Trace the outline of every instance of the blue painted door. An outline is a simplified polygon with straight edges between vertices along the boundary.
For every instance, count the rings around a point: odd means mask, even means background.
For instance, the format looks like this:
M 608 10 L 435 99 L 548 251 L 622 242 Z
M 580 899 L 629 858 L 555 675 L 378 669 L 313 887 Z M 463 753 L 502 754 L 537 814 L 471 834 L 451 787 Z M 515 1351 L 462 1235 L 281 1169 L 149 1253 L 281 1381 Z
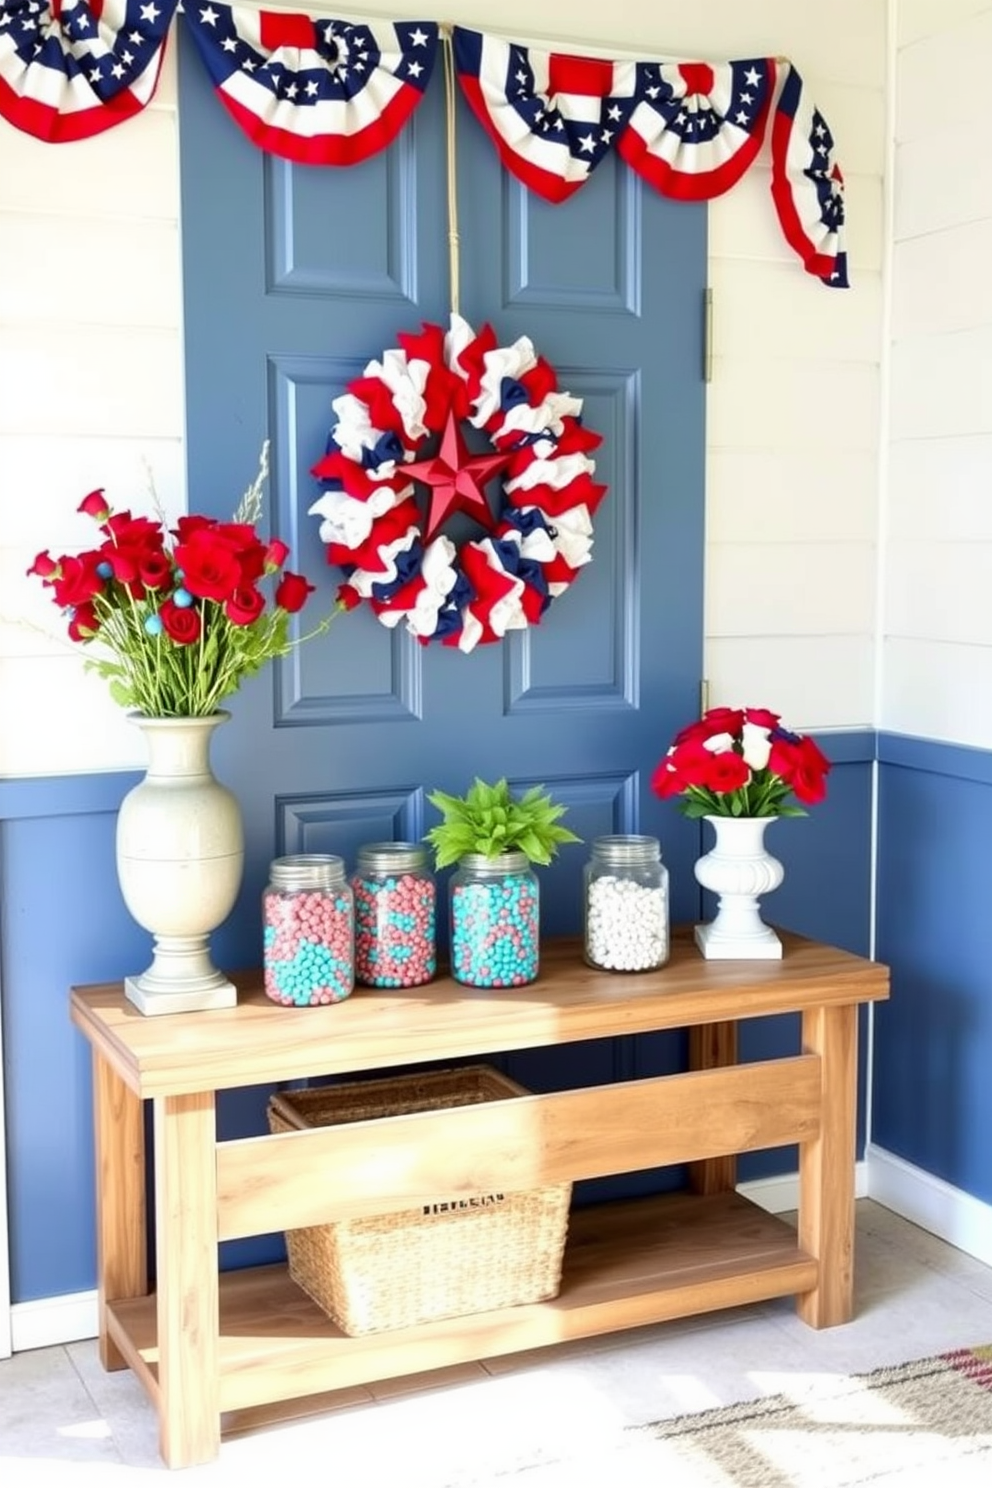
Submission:
M 247 869 L 243 898 L 216 945 L 230 965 L 260 959 L 258 897 L 272 855 L 303 850 L 339 852 L 351 863 L 361 841 L 420 837 L 436 818 L 425 796 L 434 787 L 460 792 L 477 776 L 546 785 L 567 808 L 567 823 L 587 842 L 598 833 L 638 830 L 658 834 L 671 872 L 674 916 L 688 920 L 699 908 L 692 868 L 699 830 L 650 796 L 648 777 L 675 729 L 697 713 L 702 649 L 704 410 L 702 341 L 706 246 L 705 207 L 665 201 L 612 158 L 569 203 L 551 207 L 504 173 L 486 136 L 459 100 L 456 136 L 462 313 L 476 329 L 489 320 L 502 346 L 525 334 L 557 371 L 559 386 L 584 399 L 584 421 L 603 436 L 595 475 L 610 488 L 596 515 L 593 560 L 537 626 L 468 655 L 385 629 L 365 607 L 337 619 L 330 633 L 243 690 L 233 703 L 234 723 L 217 737 L 217 769 L 239 795 L 246 815 Z M 411 123 L 390 149 L 352 169 L 296 167 L 258 151 L 225 115 L 194 52 L 183 50 L 179 75 L 190 508 L 226 517 L 253 473 L 262 438 L 271 437 L 270 528 L 292 546 L 292 564 L 320 583 L 308 613 L 330 607 L 341 573 L 328 568 L 309 507 L 321 491 L 308 471 L 323 452 L 335 399 L 368 362 L 426 321 L 447 325 L 449 310 L 444 92 L 440 69 Z M 667 1040 L 514 1056 L 508 1067 L 533 1088 L 610 1079 L 680 1057 Z M 544 933 L 575 932 L 581 924 L 581 846 L 568 848 L 540 876 Z

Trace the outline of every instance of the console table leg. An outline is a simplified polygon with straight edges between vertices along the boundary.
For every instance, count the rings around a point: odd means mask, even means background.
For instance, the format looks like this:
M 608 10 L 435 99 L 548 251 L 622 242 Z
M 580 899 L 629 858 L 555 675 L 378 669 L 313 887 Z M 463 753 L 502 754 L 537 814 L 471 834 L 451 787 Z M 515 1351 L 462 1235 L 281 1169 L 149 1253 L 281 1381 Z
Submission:
M 731 1021 L 695 1026 L 689 1029 L 689 1066 L 692 1071 L 735 1065 L 738 1061 L 738 1024 Z M 735 1154 L 726 1154 L 712 1158 L 690 1162 L 688 1166 L 689 1185 L 693 1192 L 705 1195 L 729 1191 L 735 1188 L 737 1176 L 737 1159 Z
M 182 1096 L 160 1097 L 155 1100 L 156 1227 L 157 1239 L 157 1319 L 160 1451 L 169 1467 L 193 1466 L 216 1458 L 220 1444 L 219 1363 L 219 1307 L 215 1097 L 210 1091 Z
M 93 1094 L 95 1146 L 99 1353 L 103 1367 L 109 1371 L 123 1368 L 127 1363 L 108 1332 L 108 1304 L 121 1299 L 143 1296 L 147 1294 L 147 1264 L 143 1103 L 95 1049 L 93 1055 Z
M 854 1189 L 855 1159 L 857 1008 L 853 1006 L 817 1007 L 803 1014 L 802 1039 L 804 1052 L 818 1054 L 822 1064 L 822 1099 L 821 1128 L 817 1139 L 800 1145 L 799 1245 L 820 1262 L 817 1288 L 797 1298 L 798 1315 L 812 1327 L 822 1328 L 850 1321 L 853 1310 Z

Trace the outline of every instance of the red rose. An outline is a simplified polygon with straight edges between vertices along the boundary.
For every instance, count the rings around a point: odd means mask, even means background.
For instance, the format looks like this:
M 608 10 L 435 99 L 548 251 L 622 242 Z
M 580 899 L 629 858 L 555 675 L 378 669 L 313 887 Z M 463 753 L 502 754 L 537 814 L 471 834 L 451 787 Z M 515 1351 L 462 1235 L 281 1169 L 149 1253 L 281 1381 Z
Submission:
M 145 594 L 144 569 L 153 573 L 165 557 L 163 535 L 159 525 L 146 518 L 132 518 L 128 512 L 112 516 L 104 527 L 111 534 L 100 550 L 102 557 L 110 566 L 117 582 L 128 587 L 132 598 L 141 599 Z
M 159 612 L 165 632 L 176 644 L 187 645 L 196 642 L 201 634 L 201 621 L 199 612 L 196 607 L 179 607 L 169 598 L 163 602 Z
M 52 580 L 59 575 L 61 567 L 61 560 L 53 560 L 49 552 L 46 550 L 39 553 L 31 566 L 26 572 L 28 576 L 36 576 L 47 582 Z
M 101 524 L 107 521 L 112 512 L 104 496 L 104 488 L 98 488 L 87 495 L 78 507 L 78 511 L 93 518 Z
M 264 575 L 267 550 L 250 524 L 226 523 L 219 523 L 215 530 L 216 536 L 229 544 L 239 563 L 241 571 L 241 581 L 246 584 L 252 584 Z
M 685 788 L 687 783 L 672 763 L 670 757 L 666 757 L 656 768 L 650 779 L 650 787 L 653 793 L 665 800 L 680 794 Z
M 87 602 L 77 606 L 69 623 L 68 632 L 70 639 L 79 642 L 84 642 L 90 639 L 98 633 L 100 624 L 92 603 Z
M 217 525 L 214 519 L 209 518 L 199 515 L 189 515 L 178 518 L 176 527 L 171 531 L 178 544 L 188 542 L 194 533 L 208 529 L 213 529 Z
M 275 594 L 275 602 L 278 607 L 290 613 L 296 613 L 302 609 L 310 593 L 314 592 L 314 587 L 302 576 L 286 570 L 278 584 Z
M 705 748 L 702 742 L 696 738 L 691 738 L 674 747 L 671 757 L 673 763 L 686 785 L 704 786 L 708 784 L 712 771 L 713 753 Z
M 745 708 L 744 713 L 744 721 L 757 727 L 766 729 L 770 731 L 778 727 L 780 720 L 780 716 L 766 709 Z
M 252 624 L 264 610 L 265 600 L 261 592 L 252 585 L 244 585 L 238 587 L 224 605 L 224 613 L 233 625 L 248 626 Z
M 129 547 L 143 546 L 149 543 L 154 546 L 161 547 L 163 543 L 162 533 L 158 524 L 148 517 L 132 517 L 130 510 L 110 516 L 104 525 L 104 530 L 108 532 L 117 544 Z
M 718 794 L 727 794 L 747 785 L 751 777 L 750 769 L 741 756 L 732 751 L 709 754 L 710 765 L 706 777 L 701 783 L 707 788 Z
M 769 769 L 779 776 L 787 783 L 798 799 L 805 804 L 816 804 L 826 797 L 826 776 L 832 766 L 814 741 L 807 737 L 799 737 L 794 741 L 790 739 L 777 739 L 773 742 L 769 760 Z
M 718 707 L 707 711 L 701 719 L 687 726 L 677 734 L 675 740 L 676 744 L 695 739 L 704 740 L 718 734 L 727 733 L 734 737 L 740 734 L 744 720 L 744 710 Z
M 283 566 L 289 554 L 290 548 L 278 538 L 273 538 L 268 545 L 265 556 L 265 570 L 269 573 L 275 572 Z
M 354 609 L 361 603 L 362 597 L 356 588 L 348 582 L 339 585 L 336 595 L 336 601 L 340 606 L 349 611 Z
M 111 567 L 114 579 L 121 584 L 133 587 L 132 592 L 135 598 L 143 598 L 143 587 L 140 582 L 140 560 L 138 552 L 116 546 L 113 542 L 106 542 L 101 551 L 101 556 Z
M 139 561 L 139 580 L 145 589 L 158 590 L 172 584 L 174 573 L 171 559 L 164 551 L 157 553 L 149 551 L 142 555 Z
M 51 581 L 56 602 L 62 608 L 75 608 L 89 601 L 104 589 L 105 580 L 97 571 L 97 565 L 103 560 L 98 552 L 90 551 L 77 556 L 67 556 L 61 560 L 59 576 Z
M 188 540 L 177 545 L 174 555 L 177 566 L 182 570 L 184 586 L 194 596 L 223 603 L 233 594 L 242 581 L 242 570 L 237 556 L 230 543 L 218 536 L 214 527 L 203 527 L 193 531 Z

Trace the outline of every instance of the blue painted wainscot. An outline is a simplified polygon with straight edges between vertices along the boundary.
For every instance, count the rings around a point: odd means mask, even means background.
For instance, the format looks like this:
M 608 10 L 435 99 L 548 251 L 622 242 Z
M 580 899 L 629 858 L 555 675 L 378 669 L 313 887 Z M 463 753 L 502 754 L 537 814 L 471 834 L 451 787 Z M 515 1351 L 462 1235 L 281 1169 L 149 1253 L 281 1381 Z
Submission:
M 119 894 L 114 863 L 115 821 L 120 800 L 140 776 L 124 772 L 0 782 L 0 983 L 2 987 L 13 1303 L 89 1291 L 95 1284 L 90 1052 L 67 1016 L 70 985 L 119 979 L 148 962 L 149 939 L 130 919 Z M 979 914 L 981 883 L 970 875 L 992 826 L 989 762 L 984 777 L 955 778 L 886 764 L 884 797 L 894 848 L 883 856 L 884 941 L 879 954 L 897 967 L 897 997 L 881 1010 L 885 1022 L 877 1076 L 879 1141 L 991 1198 L 982 1135 L 992 1114 L 992 1000 L 986 995 L 992 916 Z M 828 800 L 804 819 L 782 821 L 769 832 L 768 845 L 786 866 L 786 881 L 765 906 L 770 921 L 866 955 L 870 922 L 871 800 L 874 735 L 861 730 L 819 738 L 834 764 Z M 685 1057 L 678 1035 L 571 1047 L 573 1064 L 548 1066 L 526 1051 L 504 1060 L 514 1074 L 535 1089 L 611 1078 L 669 1072 Z M 259 963 L 259 896 L 274 843 L 251 846 L 242 895 L 231 919 L 212 940 L 216 961 L 234 967 Z M 741 1057 L 758 1060 L 798 1046 L 795 1020 L 782 1018 L 744 1026 Z M 219 1101 L 222 1137 L 262 1130 L 266 1091 L 238 1092 L 240 1104 Z M 743 1159 L 741 1178 L 794 1171 L 795 1153 L 785 1149 Z M 227 1250 L 222 1264 L 239 1266 L 275 1256 L 281 1237 L 264 1237 Z M 629 1176 L 628 1191 L 671 1185 L 677 1173 Z M 676 832 L 672 803 L 657 803 L 659 815 L 642 830 Z M 677 910 L 693 900 L 694 884 L 672 886 Z M 864 1130 L 864 1043 L 862 1039 L 860 1149 Z
M 992 1201 L 992 1166 L 989 1137 L 992 1125 L 992 755 L 988 751 L 883 733 L 878 740 L 879 774 L 877 900 L 877 956 L 892 967 L 892 998 L 875 1011 L 872 1142 L 985 1203 Z

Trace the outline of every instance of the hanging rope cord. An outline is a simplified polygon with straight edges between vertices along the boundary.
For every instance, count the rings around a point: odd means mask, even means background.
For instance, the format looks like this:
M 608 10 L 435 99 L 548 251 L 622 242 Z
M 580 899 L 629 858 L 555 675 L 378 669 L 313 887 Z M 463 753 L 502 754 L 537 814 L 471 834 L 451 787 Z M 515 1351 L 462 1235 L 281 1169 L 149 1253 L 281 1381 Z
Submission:
M 446 145 L 449 275 L 451 313 L 457 316 L 460 312 L 459 255 L 459 241 L 457 207 L 457 185 L 455 123 L 455 76 L 451 27 L 449 23 L 442 23 L 441 35 L 444 65 L 446 109 Z

